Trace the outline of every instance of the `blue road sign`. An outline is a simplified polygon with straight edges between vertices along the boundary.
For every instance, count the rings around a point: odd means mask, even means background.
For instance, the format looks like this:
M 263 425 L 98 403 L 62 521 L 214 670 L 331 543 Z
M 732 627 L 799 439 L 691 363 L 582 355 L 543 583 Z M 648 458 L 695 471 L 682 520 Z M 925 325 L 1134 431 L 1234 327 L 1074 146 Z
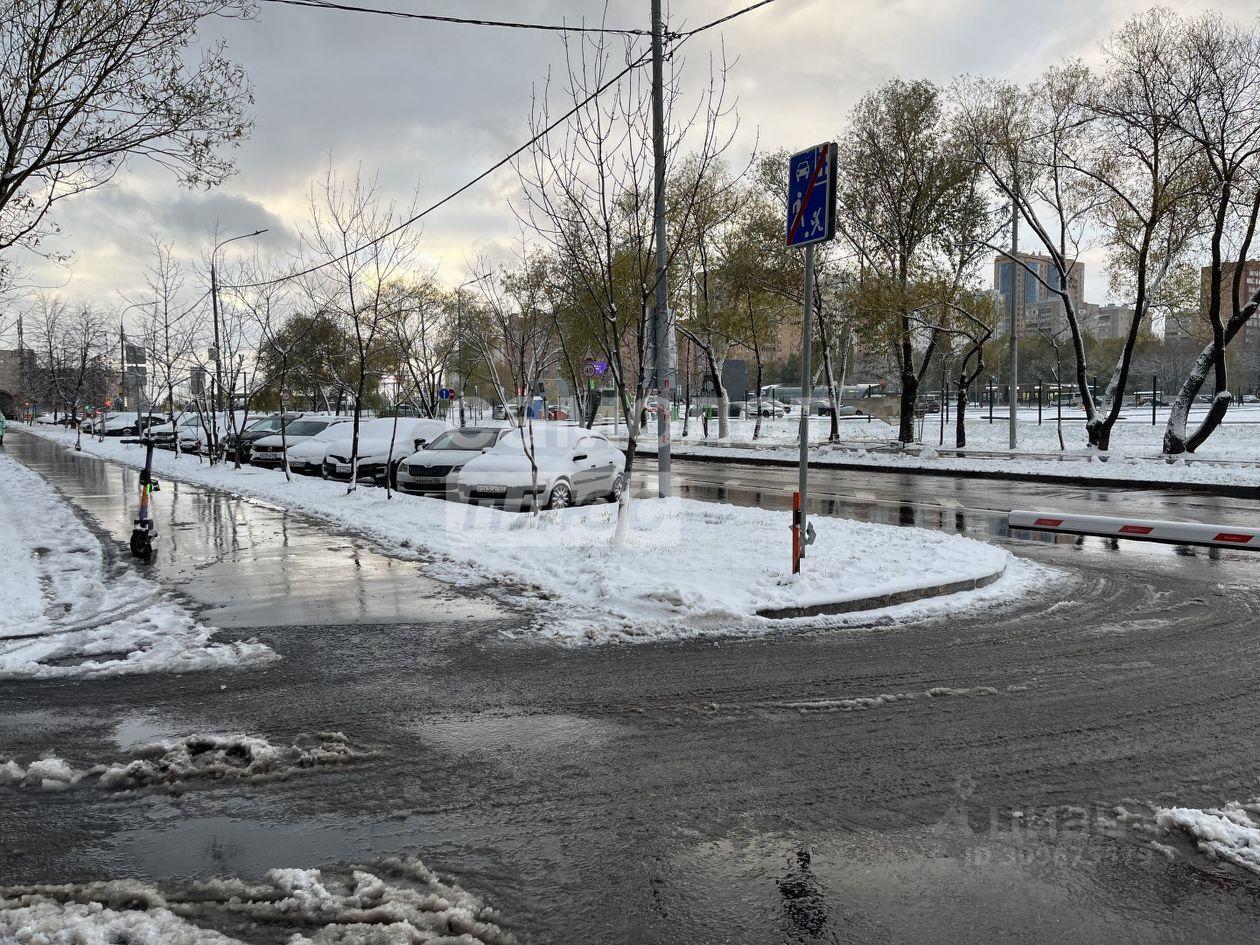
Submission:
M 787 209 L 786 244 L 792 247 L 828 241 L 834 237 L 835 221 L 835 143 L 828 142 L 818 145 L 793 155 L 789 161 L 789 177 L 787 193 Z
M 439 398 L 442 400 L 449 400 L 453 395 L 452 389 L 444 388 L 440 388 L 438 394 Z

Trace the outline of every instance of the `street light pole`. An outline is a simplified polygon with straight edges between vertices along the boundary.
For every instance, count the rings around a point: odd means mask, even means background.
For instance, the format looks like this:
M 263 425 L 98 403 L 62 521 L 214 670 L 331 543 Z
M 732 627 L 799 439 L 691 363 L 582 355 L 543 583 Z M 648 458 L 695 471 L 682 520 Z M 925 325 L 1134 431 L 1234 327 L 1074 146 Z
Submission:
M 655 374 L 657 395 L 658 461 L 658 495 L 663 498 L 671 495 L 670 414 L 669 403 L 672 393 L 675 360 L 673 324 L 668 307 L 666 208 L 666 172 L 663 85 L 664 31 L 661 0 L 651 0 L 652 29 L 652 110 L 655 198 L 655 246 L 656 268 L 654 326 L 655 352 Z

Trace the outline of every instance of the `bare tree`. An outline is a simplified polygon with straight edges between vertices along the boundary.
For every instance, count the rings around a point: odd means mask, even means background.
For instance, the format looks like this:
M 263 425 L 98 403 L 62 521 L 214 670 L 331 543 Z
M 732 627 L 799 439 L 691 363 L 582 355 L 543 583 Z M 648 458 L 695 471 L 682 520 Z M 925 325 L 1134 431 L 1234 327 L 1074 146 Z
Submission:
M 539 137 L 518 170 L 525 197 L 521 221 L 551 248 L 568 283 L 562 291 L 587 324 L 586 335 L 596 347 L 616 393 L 617 408 L 627 428 L 627 482 L 631 474 L 646 400 L 655 380 L 644 366 L 650 354 L 646 315 L 655 293 L 651 112 L 648 80 L 638 66 L 647 60 L 629 44 L 617 50 L 603 34 L 586 34 L 574 43 L 566 42 L 566 71 L 562 90 L 549 84 L 535 100 L 530 127 Z M 671 56 L 665 86 L 668 177 L 679 165 L 684 140 L 693 145 L 694 182 L 698 187 L 731 138 L 723 132 L 730 109 L 724 100 L 726 64 L 712 66 L 709 85 L 689 114 L 682 113 L 679 80 L 682 56 Z M 667 256 L 672 262 L 695 205 L 695 191 L 675 193 L 669 212 L 675 233 Z M 569 117 L 562 129 L 544 133 L 553 123 L 550 98 L 553 91 Z M 630 489 L 623 489 L 615 540 L 621 541 L 625 534 Z
M 1260 35 L 1252 28 L 1242 28 L 1209 13 L 1182 28 L 1177 67 L 1170 70 L 1171 82 L 1187 104 L 1179 116 L 1179 128 L 1194 142 L 1208 167 L 1210 180 L 1209 271 L 1205 302 L 1212 340 L 1195 361 L 1174 400 L 1164 437 L 1163 452 L 1173 454 L 1196 450 L 1219 425 L 1231 403 L 1225 349 L 1260 306 L 1260 292 L 1244 301 L 1243 265 L 1255 234 L 1260 205 Z M 1216 394 L 1205 418 L 1191 434 L 1186 431 L 1189 409 L 1210 373 L 1214 375 Z
M 312 308 L 333 317 L 340 325 L 349 357 L 335 360 L 350 370 L 336 381 L 350 397 L 353 409 L 349 493 L 357 488 L 359 433 L 366 395 L 377 393 L 382 377 L 399 365 L 394 346 L 398 334 L 392 327 L 406 306 L 397 285 L 412 271 L 421 233 L 419 228 L 399 225 L 414 214 L 415 195 L 408 207 L 382 199 L 378 179 L 365 177 L 361 167 L 349 181 L 339 178 L 331 164 L 322 182 L 311 190 L 309 201 L 310 218 L 302 236 L 302 255 L 308 264 L 322 266 L 302 277 L 301 284 Z
M 239 143 L 251 126 L 244 112 L 252 99 L 242 70 L 226 58 L 223 43 L 212 43 L 197 56 L 192 50 L 199 25 L 210 16 L 247 14 L 242 0 L 121 0 L 87 3 L 58 0 L 3 0 L 0 4 L 0 251 L 17 245 L 38 253 L 56 203 L 110 181 L 130 156 L 145 157 L 165 167 L 190 186 L 219 184 L 231 171 L 231 163 L 219 153 L 222 145 Z
M 70 306 L 61 298 L 40 296 L 28 314 L 32 325 L 33 345 L 39 354 L 41 385 L 54 402 L 67 407 L 72 418 L 79 417 L 79 408 L 95 401 L 99 406 L 109 392 L 108 366 L 114 337 L 112 320 L 102 312 L 85 304 Z M 76 449 L 81 448 L 81 431 L 76 439 Z
M 549 264 L 545 256 L 522 245 L 515 266 L 493 272 L 481 261 L 478 281 L 483 299 L 480 314 L 480 329 L 471 332 L 469 339 L 482 361 L 508 419 L 521 430 L 521 446 L 531 470 L 531 511 L 536 515 L 539 509 L 537 454 L 534 421 L 536 417 L 531 405 L 542 380 L 557 363 L 559 351 L 554 334 L 555 321 L 549 296 Z M 547 500 L 548 507 L 563 507 L 572 498 L 572 491 L 563 494 L 559 483 Z M 507 391 L 517 394 L 516 411 L 512 410 Z
M 864 266 L 862 310 L 882 324 L 882 336 L 894 358 L 901 382 L 900 441 L 914 440 L 914 411 L 921 381 L 944 337 L 934 323 L 915 318 L 917 312 L 940 307 L 931 276 L 940 268 L 939 259 L 954 230 L 976 230 L 973 218 L 987 213 L 976 185 L 976 166 L 959 141 L 938 88 L 929 82 L 893 80 L 861 100 L 854 110 L 838 151 L 838 226 Z
M 171 244 L 161 242 L 155 238 L 152 243 L 154 258 L 146 270 L 146 297 L 135 303 L 140 310 L 139 331 L 148 352 L 151 370 L 149 378 L 160 398 L 165 401 L 169 422 L 175 421 L 175 392 L 177 384 L 187 373 L 195 339 L 190 310 L 183 307 L 179 299 L 184 283 L 183 269 L 173 255 Z M 174 437 L 176 455 L 180 452 L 179 436 Z

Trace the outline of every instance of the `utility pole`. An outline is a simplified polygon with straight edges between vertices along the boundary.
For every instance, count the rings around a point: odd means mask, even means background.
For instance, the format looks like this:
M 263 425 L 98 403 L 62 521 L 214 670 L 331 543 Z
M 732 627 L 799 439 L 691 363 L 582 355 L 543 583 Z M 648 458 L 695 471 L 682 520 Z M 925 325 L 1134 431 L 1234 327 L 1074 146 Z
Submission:
M 666 163 L 663 78 L 664 56 L 664 31 L 661 0 L 651 0 L 652 32 L 652 110 L 655 190 L 655 246 L 656 254 L 655 308 L 653 322 L 655 345 L 655 375 L 657 394 L 658 445 L 658 493 L 661 498 L 671 496 L 670 469 L 670 428 L 671 424 L 670 399 L 672 395 L 675 361 L 675 342 L 672 320 L 668 307 L 666 209 Z
M 1009 401 L 1009 448 L 1014 451 L 1017 446 L 1017 435 L 1016 418 L 1018 402 L 1018 342 L 1016 328 L 1016 274 L 1020 265 L 1018 258 L 1018 218 L 1019 210 L 1017 201 L 1013 196 L 1011 210 L 1011 259 L 1012 271 L 1008 326 L 1009 344 L 1009 368 L 1010 374 Z M 1025 273 L 1025 279 L 1030 277 L 1030 273 Z

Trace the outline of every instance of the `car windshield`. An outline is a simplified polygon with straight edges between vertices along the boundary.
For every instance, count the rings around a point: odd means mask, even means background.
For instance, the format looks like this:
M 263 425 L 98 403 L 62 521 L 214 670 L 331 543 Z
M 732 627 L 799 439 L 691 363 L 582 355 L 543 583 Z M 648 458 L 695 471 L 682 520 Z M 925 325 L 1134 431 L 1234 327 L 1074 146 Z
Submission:
M 330 422 L 326 420 L 296 420 L 289 423 L 286 429 L 288 434 L 294 436 L 312 436 L 324 430 L 328 427 Z
M 589 432 L 583 429 L 552 424 L 535 424 L 532 430 L 532 442 L 536 450 L 548 451 L 572 449 L 580 436 L 592 436 Z M 523 450 L 523 438 L 531 434 L 528 428 L 518 428 L 504 435 L 494 447 L 494 451 L 515 451 L 519 452 Z
M 433 450 L 484 450 L 495 444 L 500 431 L 494 429 L 466 428 L 457 430 L 450 430 L 439 435 L 427 448 Z
M 391 418 L 378 418 L 362 424 L 360 430 L 361 436 L 373 438 L 389 438 L 395 429 L 395 420 Z M 398 436 L 405 438 L 405 433 L 407 421 L 400 418 L 397 423 Z M 347 436 L 350 430 L 347 429 Z
M 279 431 L 281 420 L 277 417 L 259 419 L 251 423 L 246 430 L 257 432 L 266 431 Z

